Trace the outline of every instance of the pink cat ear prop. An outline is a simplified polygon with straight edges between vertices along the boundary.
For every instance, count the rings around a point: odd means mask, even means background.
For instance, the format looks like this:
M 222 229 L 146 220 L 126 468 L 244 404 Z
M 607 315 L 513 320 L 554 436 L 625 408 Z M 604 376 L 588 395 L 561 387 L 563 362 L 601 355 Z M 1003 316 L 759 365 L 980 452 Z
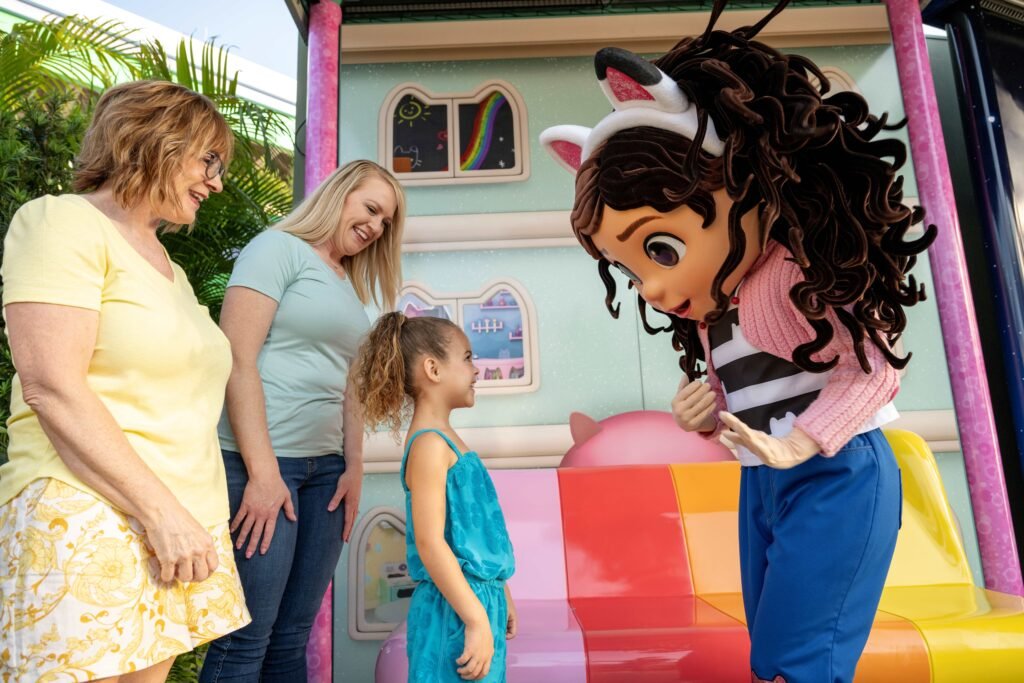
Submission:
M 592 129 L 573 125 L 555 126 L 544 131 L 540 137 L 541 144 L 563 167 L 575 173 L 583 162 L 605 141 L 619 131 L 640 127 L 651 127 L 669 131 L 691 140 L 696 140 L 700 125 L 700 114 L 674 80 L 651 63 L 626 50 L 618 48 L 604 48 L 595 55 L 595 67 L 599 85 L 614 109 Z M 714 156 L 721 156 L 726 146 L 718 135 L 713 121 L 709 117 L 701 144 L 701 149 Z
M 673 79 L 650 62 L 626 50 L 619 48 L 604 48 L 595 55 L 595 67 L 600 87 L 615 110 L 599 122 L 588 138 L 582 155 L 585 160 L 598 145 L 619 131 L 637 127 L 652 127 L 671 131 L 691 140 L 695 140 L 700 123 L 699 112 Z M 709 119 L 701 146 L 707 153 L 719 157 L 724 151 L 724 144 L 717 134 L 713 121 Z
M 686 110 L 691 106 L 676 83 L 662 71 L 647 62 L 646 66 L 656 72 L 660 80 L 651 85 L 645 85 L 619 69 L 609 66 L 605 66 L 605 78 L 599 80 L 600 87 L 616 110 L 644 107 L 667 112 L 679 113 Z
M 574 444 L 579 445 L 584 443 L 601 431 L 601 425 L 588 415 L 578 412 L 571 412 L 569 422 L 570 431 Z
M 575 125 L 559 125 L 544 130 L 540 136 L 540 143 L 562 167 L 574 173 L 578 170 L 584 158 L 583 151 L 584 145 L 591 132 L 591 128 Z

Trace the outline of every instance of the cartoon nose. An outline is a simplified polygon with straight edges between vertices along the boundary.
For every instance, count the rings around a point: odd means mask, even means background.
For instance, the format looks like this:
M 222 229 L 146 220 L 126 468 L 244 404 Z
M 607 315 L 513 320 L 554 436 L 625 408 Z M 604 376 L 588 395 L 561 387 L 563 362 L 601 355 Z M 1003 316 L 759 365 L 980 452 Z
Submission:
M 639 287 L 639 293 L 646 302 L 655 308 L 664 311 L 665 286 L 657 279 L 645 279 Z

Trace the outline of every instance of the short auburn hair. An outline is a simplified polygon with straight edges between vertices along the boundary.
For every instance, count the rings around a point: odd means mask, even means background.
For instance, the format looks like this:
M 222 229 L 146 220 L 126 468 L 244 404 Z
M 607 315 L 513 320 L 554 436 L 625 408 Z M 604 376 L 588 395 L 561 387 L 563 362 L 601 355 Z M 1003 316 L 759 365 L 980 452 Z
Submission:
M 75 163 L 74 188 L 76 192 L 91 192 L 108 182 L 117 201 L 127 209 L 145 201 L 155 204 L 168 200 L 179 202 L 173 191 L 173 184 L 188 158 L 201 156 L 209 151 L 217 152 L 226 166 L 233 151 L 233 132 L 210 99 L 183 86 L 165 81 L 140 80 L 117 85 L 104 92 L 96 106 Z M 173 231 L 181 226 L 166 226 Z

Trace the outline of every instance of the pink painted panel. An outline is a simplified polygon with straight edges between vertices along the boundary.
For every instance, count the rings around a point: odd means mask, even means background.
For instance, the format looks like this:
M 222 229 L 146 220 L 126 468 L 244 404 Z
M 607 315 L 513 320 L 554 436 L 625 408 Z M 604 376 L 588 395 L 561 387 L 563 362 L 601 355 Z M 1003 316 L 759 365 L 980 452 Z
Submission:
M 567 588 L 561 508 L 557 469 L 539 470 L 500 470 L 491 472 L 512 540 L 516 558 L 516 571 L 509 583 L 514 599 L 567 600 Z

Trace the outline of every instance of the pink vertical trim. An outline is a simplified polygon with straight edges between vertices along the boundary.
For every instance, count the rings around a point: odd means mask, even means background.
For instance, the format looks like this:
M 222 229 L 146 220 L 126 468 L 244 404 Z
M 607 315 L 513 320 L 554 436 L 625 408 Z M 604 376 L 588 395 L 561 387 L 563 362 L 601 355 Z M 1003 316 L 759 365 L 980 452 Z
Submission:
M 331 0 L 323 0 L 310 6 L 308 48 L 305 184 L 305 194 L 309 194 L 338 166 L 338 101 L 339 79 L 341 7 Z M 332 683 L 332 620 L 333 608 L 332 591 L 329 587 L 314 623 L 307 649 L 307 674 L 309 683 Z
M 999 452 L 987 380 L 954 201 L 954 197 L 918 2 L 914 0 L 886 0 L 905 108 L 908 117 L 910 142 L 921 204 L 928 210 L 928 219 L 938 226 L 938 237 L 929 252 L 937 301 L 978 538 L 986 587 L 1003 592 L 1024 595 L 1024 585 L 1017 556 L 1008 500 Z
M 310 193 L 337 167 L 338 155 L 338 98 L 339 78 L 341 7 L 330 0 L 322 0 L 310 6 L 308 48 L 305 184 L 306 194 Z

